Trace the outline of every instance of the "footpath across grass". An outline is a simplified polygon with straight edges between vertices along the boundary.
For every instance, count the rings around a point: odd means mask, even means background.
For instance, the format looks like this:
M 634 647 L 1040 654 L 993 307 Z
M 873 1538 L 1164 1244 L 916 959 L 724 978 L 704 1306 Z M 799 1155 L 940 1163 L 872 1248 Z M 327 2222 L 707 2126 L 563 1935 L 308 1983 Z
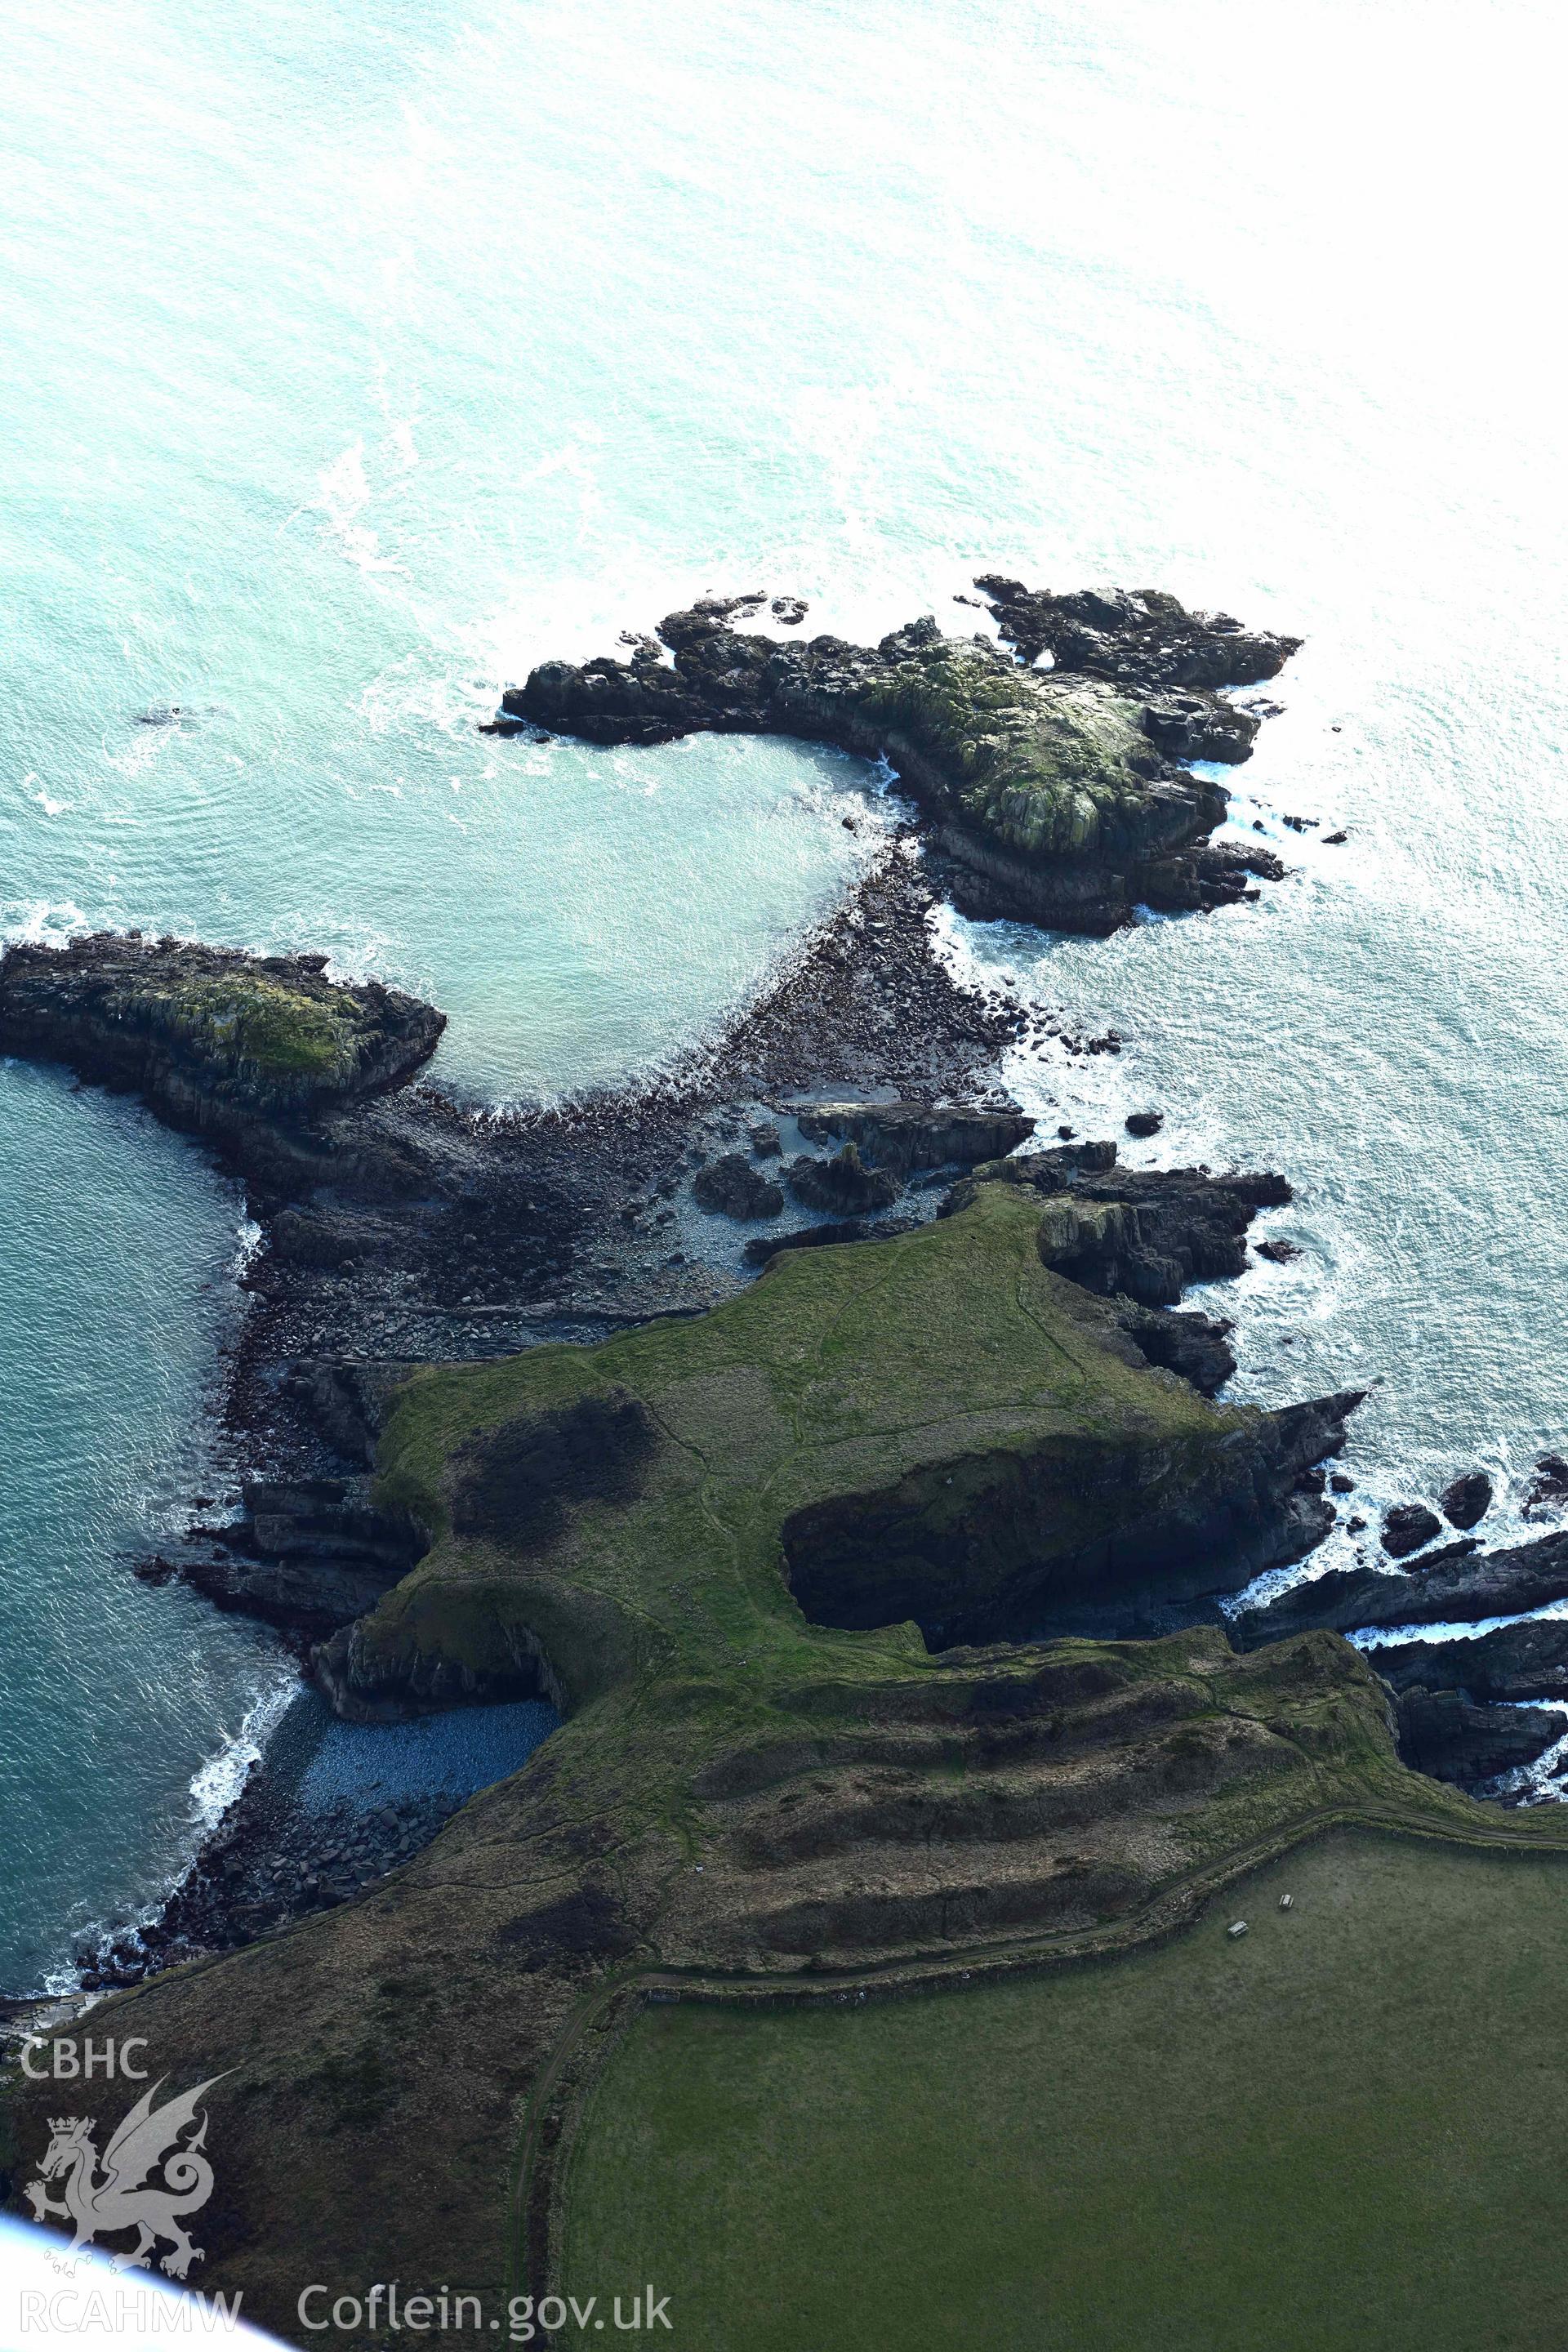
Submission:
M 1568 2245 L 1562 2191 L 1568 2154 L 1568 1856 L 1528 1856 L 1342 1832 L 1252 1875 L 1168 1947 L 1004 1985 L 909 2000 L 761 2012 L 716 2006 L 653 2008 L 635 2024 L 592 2095 L 569 2173 L 565 2290 L 650 2279 L 669 2302 L 671 2352 L 909 2352 L 915 2345 L 1001 2352 L 1535 2352 L 1568 2343 Z

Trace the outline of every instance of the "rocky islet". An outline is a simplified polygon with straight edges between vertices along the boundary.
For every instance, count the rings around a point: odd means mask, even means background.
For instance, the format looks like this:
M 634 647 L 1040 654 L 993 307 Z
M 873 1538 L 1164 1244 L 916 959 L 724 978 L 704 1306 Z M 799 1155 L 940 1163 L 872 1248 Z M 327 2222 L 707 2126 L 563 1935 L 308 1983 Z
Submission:
M 662 619 L 655 635 L 633 637 L 627 660 L 545 661 L 501 698 L 505 716 L 605 744 L 656 744 L 700 730 L 781 733 L 889 761 L 925 819 L 946 886 L 962 911 L 1102 933 L 1130 921 L 1138 904 L 1173 911 L 1210 908 L 1248 897 L 1254 877 L 1279 878 L 1284 868 L 1271 851 L 1210 842 L 1226 810 L 1223 789 L 1194 774 L 1187 761 L 1246 760 L 1260 722 L 1220 690 L 1277 675 L 1299 641 L 1245 630 L 1228 616 L 1194 614 L 1163 593 L 1058 598 L 988 574 L 976 583 L 1015 652 L 985 636 L 952 637 L 925 617 L 866 647 L 829 636 L 786 643 L 735 625 L 764 603 L 761 595 L 707 599 Z

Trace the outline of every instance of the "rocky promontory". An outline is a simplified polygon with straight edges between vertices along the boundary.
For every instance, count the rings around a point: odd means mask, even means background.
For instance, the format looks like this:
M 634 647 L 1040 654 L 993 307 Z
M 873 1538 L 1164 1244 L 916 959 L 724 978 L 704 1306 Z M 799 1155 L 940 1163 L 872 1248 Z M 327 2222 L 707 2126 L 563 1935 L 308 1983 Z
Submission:
M 1039 1240 L 1052 1211 L 1026 1187 L 986 1182 L 952 1215 L 892 1240 L 779 1254 L 756 1286 L 706 1316 L 554 1356 L 513 1360 L 505 1383 L 539 1401 L 490 1443 L 496 1503 L 480 1523 L 460 1498 L 435 1522 L 409 1483 L 383 1474 L 378 1507 L 422 1524 L 432 1545 L 417 1570 L 334 1644 L 321 1665 L 339 1706 L 429 1697 L 437 1686 L 495 1696 L 572 1693 L 588 1652 L 600 1660 L 643 1638 L 609 1591 L 577 1632 L 568 1591 L 584 1570 L 556 1556 L 578 1507 L 605 1501 L 623 1547 L 653 1545 L 660 1559 L 694 1563 L 710 1548 L 711 1496 L 686 1472 L 706 1460 L 745 1503 L 747 1554 L 776 1608 L 787 1591 L 816 1625 L 858 1631 L 915 1622 L 933 1645 L 1046 1628 L 1055 1614 L 1100 1609 L 1105 1629 L 1137 1630 L 1157 1608 L 1237 1589 L 1265 1567 L 1300 1558 L 1322 1538 L 1332 1514 L 1300 1475 L 1342 1445 L 1353 1393 L 1268 1411 L 1209 1403 L 1188 1381 L 1152 1363 L 1126 1301 L 1098 1297 L 1052 1269 Z M 401 1459 L 413 1422 L 450 1432 L 464 1392 L 428 1373 L 391 1395 L 378 1459 Z M 523 1546 L 521 1581 L 473 1576 L 468 1554 L 439 1540 L 444 1528 Z M 613 1589 L 627 1598 L 651 1574 L 628 1554 Z M 637 1501 L 670 1481 L 668 1503 L 646 1519 Z M 577 1399 L 616 1401 L 580 1429 Z M 538 1517 L 542 1482 L 553 1479 L 562 1505 Z M 539 1578 L 558 1593 L 542 1617 L 531 1599 Z
M 1277 877 L 1284 869 L 1267 849 L 1209 844 L 1226 812 L 1225 792 L 1184 763 L 1247 757 L 1259 719 L 1222 697 L 1221 688 L 1275 676 L 1300 641 L 1246 630 L 1228 616 L 1192 613 L 1162 592 L 1054 598 L 987 575 L 992 609 L 1025 659 L 984 635 L 946 636 L 931 618 L 918 619 L 868 647 L 828 635 L 787 644 L 734 625 L 763 603 L 761 595 L 705 599 L 660 621 L 656 636 L 633 637 L 627 660 L 545 661 L 501 698 L 507 718 L 606 744 L 657 744 L 700 730 L 773 733 L 830 743 L 863 757 L 886 756 L 929 823 L 956 905 L 972 915 L 1016 917 L 1078 931 L 1107 932 L 1130 920 L 1139 903 L 1171 911 L 1211 908 L 1249 896 L 1249 877 Z M 1052 667 L 1034 666 L 1048 647 Z
M 446 1025 L 445 1015 L 421 1001 L 372 981 L 350 985 L 327 980 L 325 955 L 258 956 L 165 938 L 96 932 L 59 947 L 12 944 L 0 958 L 0 1052 L 64 1063 L 84 1080 L 141 1094 L 168 1124 L 208 1138 L 248 1170 L 294 1171 L 323 1156 L 320 1129 L 332 1116 L 405 1085 L 427 1062 Z

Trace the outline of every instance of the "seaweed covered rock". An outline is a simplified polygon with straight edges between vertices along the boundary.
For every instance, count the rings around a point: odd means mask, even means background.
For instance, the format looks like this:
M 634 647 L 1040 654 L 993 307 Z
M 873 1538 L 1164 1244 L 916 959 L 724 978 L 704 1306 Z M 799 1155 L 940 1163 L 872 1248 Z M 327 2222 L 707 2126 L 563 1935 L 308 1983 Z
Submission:
M 865 756 L 887 755 L 932 824 L 958 904 L 977 916 L 1011 915 L 1098 933 L 1127 922 L 1139 902 L 1178 911 L 1230 903 L 1249 894 L 1251 876 L 1283 872 L 1272 852 L 1242 845 L 1207 845 L 1225 812 L 1224 792 L 1183 765 L 1187 759 L 1245 759 L 1258 721 L 1218 697 L 1216 687 L 1273 673 L 1296 641 L 1249 635 L 1224 619 L 1187 614 L 1173 598 L 1105 600 L 1100 624 L 1047 672 L 1018 661 L 986 637 L 949 638 L 930 617 L 911 622 L 869 647 L 826 635 L 787 645 L 733 625 L 763 600 L 755 596 L 706 599 L 661 621 L 657 638 L 636 639 L 629 660 L 545 661 L 501 700 L 509 715 L 601 743 L 659 743 L 700 730 L 776 733 L 827 741 Z M 1122 649 L 1120 668 L 1100 656 L 1111 642 Z

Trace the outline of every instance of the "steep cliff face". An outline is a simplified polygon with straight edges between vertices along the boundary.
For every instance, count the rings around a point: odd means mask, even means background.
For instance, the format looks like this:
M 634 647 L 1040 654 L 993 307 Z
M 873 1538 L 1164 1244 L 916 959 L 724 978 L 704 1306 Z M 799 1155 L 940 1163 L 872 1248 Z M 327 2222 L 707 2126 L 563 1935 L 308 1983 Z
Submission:
M 348 985 L 326 980 L 324 956 L 260 957 L 176 940 L 96 933 L 58 949 L 16 944 L 0 958 L 0 1051 L 63 1062 L 88 1080 L 137 1092 L 170 1124 L 217 1140 L 247 1163 L 289 1152 L 309 1158 L 310 1133 L 333 1114 L 406 1082 L 429 1058 L 445 1027 L 445 1016 L 425 1003 L 374 982 Z
M 658 743 L 700 730 L 775 732 L 831 742 L 865 757 L 886 753 L 931 822 L 961 908 L 980 915 L 1009 914 L 1089 932 L 1115 929 L 1140 901 L 1177 910 L 1223 904 L 1247 894 L 1248 875 L 1281 871 L 1270 853 L 1205 845 L 1225 814 L 1224 791 L 1179 764 L 1188 759 L 1245 760 L 1258 721 L 1219 697 L 1216 688 L 1277 672 L 1299 641 L 1251 633 L 1152 593 L 1096 601 L 1100 626 L 1053 625 L 1061 651 L 1048 671 L 1015 659 L 987 638 L 949 638 L 928 618 L 911 623 L 868 648 L 829 636 L 784 645 L 731 625 L 760 598 L 712 599 L 663 619 L 657 639 L 639 639 L 628 661 L 545 662 L 502 698 L 510 716 L 601 742 Z M 1005 628 L 1023 608 L 998 604 Z
M 1298 1474 L 1343 1445 L 1345 1419 L 1358 1400 L 1347 1393 L 1215 1430 L 1089 1433 L 923 1467 L 884 1489 L 835 1497 L 797 1513 L 782 1530 L 791 1590 L 806 1615 L 829 1625 L 868 1626 L 912 1618 L 934 1643 L 1048 1628 L 1055 1613 L 1099 1611 L 1125 1632 L 1142 1631 L 1145 1613 L 1239 1588 L 1266 1569 L 1300 1559 L 1322 1538 L 1327 1518 L 1316 1498 L 1296 1488 Z

